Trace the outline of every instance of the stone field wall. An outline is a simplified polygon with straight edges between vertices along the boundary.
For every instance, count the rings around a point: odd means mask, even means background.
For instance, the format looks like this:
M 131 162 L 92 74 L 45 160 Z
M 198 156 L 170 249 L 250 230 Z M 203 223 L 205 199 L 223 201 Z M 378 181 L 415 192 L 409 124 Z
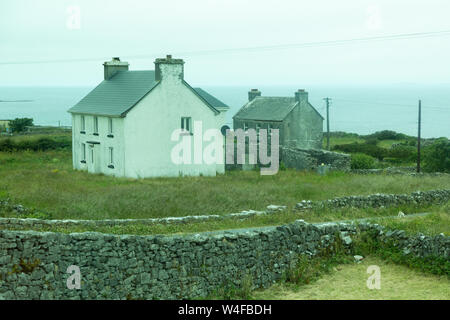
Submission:
M 360 230 L 376 229 L 380 237 L 400 239 L 400 244 L 405 253 L 420 256 L 437 255 L 449 258 L 450 238 L 443 235 L 432 237 L 423 236 L 409 237 L 405 233 L 388 231 L 378 225 L 362 223 L 358 227 L 351 223 L 339 223 L 309 224 L 299 220 L 286 226 L 204 233 L 192 235 L 160 236 L 111 235 L 91 232 L 66 234 L 45 232 L 0 230 L 0 298 L 7 299 L 173 299 L 203 297 L 225 284 L 238 286 L 242 279 L 251 278 L 254 287 L 266 287 L 279 280 L 286 271 L 295 265 L 299 254 L 316 255 L 319 250 L 332 244 L 338 235 L 345 245 L 352 246 L 352 237 Z M 79 266 L 81 274 L 81 289 L 68 289 L 67 280 L 71 274 L 67 273 L 67 268 L 72 265 Z

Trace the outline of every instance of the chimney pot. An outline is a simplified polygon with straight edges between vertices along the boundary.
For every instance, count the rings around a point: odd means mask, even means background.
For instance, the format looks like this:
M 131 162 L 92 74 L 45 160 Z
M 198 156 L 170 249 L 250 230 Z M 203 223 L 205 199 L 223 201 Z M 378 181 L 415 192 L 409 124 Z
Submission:
M 174 59 L 173 60 L 172 55 L 166 55 L 166 57 L 164 58 L 158 58 L 154 61 L 155 67 L 155 81 L 159 81 L 164 78 L 164 73 L 169 69 L 176 72 L 181 80 L 183 80 L 184 76 L 184 61 L 181 59 Z M 160 66 L 165 65 L 163 68 Z
M 257 89 L 251 89 L 248 93 L 248 98 L 249 102 L 256 98 L 257 96 L 261 96 L 261 92 Z
M 295 94 L 295 101 L 304 101 L 308 102 L 308 92 L 303 89 L 298 89 L 297 93 L 296 91 Z
M 128 62 L 122 61 L 121 62 L 119 57 L 112 57 L 111 61 L 108 61 L 103 63 L 104 69 L 104 80 L 108 80 L 114 76 L 118 71 L 128 71 L 129 66 Z

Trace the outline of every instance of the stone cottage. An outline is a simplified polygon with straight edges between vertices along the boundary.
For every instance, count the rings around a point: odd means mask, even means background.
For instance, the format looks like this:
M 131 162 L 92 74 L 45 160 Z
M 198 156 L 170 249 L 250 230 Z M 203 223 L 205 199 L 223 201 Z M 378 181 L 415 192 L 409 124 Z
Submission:
M 261 96 L 261 92 L 257 89 L 252 89 L 248 94 L 248 102 L 233 116 L 233 125 L 235 130 L 239 128 L 245 130 L 252 128 L 258 132 L 259 129 L 267 129 L 270 134 L 270 129 L 279 129 L 279 141 L 280 145 L 294 148 L 313 149 L 322 149 L 323 127 L 323 118 L 320 114 L 308 101 L 308 94 L 304 89 L 299 90 L 291 97 L 269 97 Z
M 203 132 L 209 129 L 220 129 L 225 122 L 225 114 L 229 107 L 219 100 L 200 88 L 193 88 L 184 79 L 184 60 L 174 59 L 169 55 L 165 58 L 155 59 L 155 70 L 130 71 L 128 63 L 116 58 L 104 63 L 104 80 L 80 101 L 67 111 L 72 114 L 73 154 L 73 168 L 81 170 L 86 170 L 91 173 L 101 173 L 109 175 L 137 178 L 164 176 L 195 175 L 213 175 L 224 172 L 224 164 L 198 162 L 177 164 L 171 156 L 173 149 L 179 142 L 173 140 L 174 130 L 182 131 L 179 139 L 194 139 L 193 128 L 196 123 L 201 123 Z M 192 143 L 192 155 L 196 146 Z M 203 144 L 200 148 L 208 147 Z

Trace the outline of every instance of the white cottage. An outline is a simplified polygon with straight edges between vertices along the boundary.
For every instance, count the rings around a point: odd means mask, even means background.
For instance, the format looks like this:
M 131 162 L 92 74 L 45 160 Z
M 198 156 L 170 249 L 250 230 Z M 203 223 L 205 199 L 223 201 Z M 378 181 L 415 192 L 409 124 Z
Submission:
M 184 79 L 184 61 L 169 56 L 155 60 L 155 70 L 141 71 L 128 71 L 129 64 L 116 58 L 104 63 L 104 80 L 86 96 L 68 111 L 72 114 L 73 154 L 73 168 L 81 170 L 86 170 L 91 173 L 103 173 L 109 175 L 137 178 L 164 176 L 195 175 L 214 175 L 224 172 L 224 164 L 199 162 L 177 164 L 173 162 L 172 154 L 174 147 L 181 142 L 172 140 L 175 129 L 182 129 L 192 142 L 192 157 L 194 157 L 194 148 L 199 148 L 199 143 L 195 146 L 197 138 L 193 136 L 193 124 L 201 122 L 203 133 L 209 129 L 219 129 L 225 124 L 225 114 L 229 107 L 200 88 L 192 88 Z M 202 143 L 200 151 L 207 147 L 207 143 Z

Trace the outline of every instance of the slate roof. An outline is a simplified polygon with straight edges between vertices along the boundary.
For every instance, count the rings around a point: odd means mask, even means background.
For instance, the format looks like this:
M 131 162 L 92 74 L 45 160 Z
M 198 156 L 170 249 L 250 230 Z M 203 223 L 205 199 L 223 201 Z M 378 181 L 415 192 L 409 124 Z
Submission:
M 207 92 L 200 88 L 193 88 L 198 94 L 210 104 L 216 108 L 225 109 L 223 108 L 229 109 L 229 106 L 224 103 Z
M 274 97 L 258 96 L 239 110 L 237 114 L 234 117 L 239 119 L 248 120 L 277 121 L 282 121 L 289 113 L 293 109 L 297 103 L 294 97 Z
M 237 112 L 233 118 L 244 120 L 276 121 L 282 121 L 290 112 L 297 104 L 294 97 L 277 97 L 257 96 L 250 102 L 245 105 Z M 308 102 L 308 105 L 323 119 L 324 119 L 322 115 Z
M 155 81 L 155 74 L 154 70 L 148 70 L 144 71 L 119 71 L 110 80 L 104 80 L 95 88 L 76 104 L 67 111 L 71 113 L 76 113 L 102 115 L 111 116 L 125 116 L 128 111 L 133 107 L 148 93 L 159 84 L 159 81 Z M 191 89 L 203 99 L 207 105 L 216 112 L 218 112 L 216 108 L 229 108 L 225 104 L 200 88 L 193 89 L 188 85 Z

